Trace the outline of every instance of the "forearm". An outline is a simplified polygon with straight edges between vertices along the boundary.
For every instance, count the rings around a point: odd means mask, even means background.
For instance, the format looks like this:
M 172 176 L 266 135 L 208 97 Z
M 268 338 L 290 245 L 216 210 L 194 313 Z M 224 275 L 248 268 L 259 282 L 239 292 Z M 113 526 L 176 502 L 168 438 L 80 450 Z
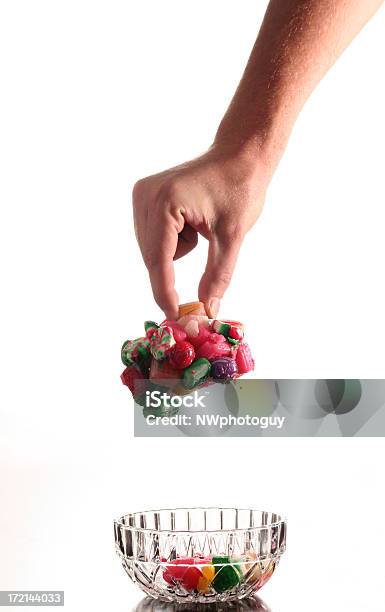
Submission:
M 249 158 L 263 157 L 273 172 L 282 154 L 298 114 L 316 85 L 360 30 L 380 6 L 384 0 L 271 0 L 244 74 L 232 102 L 219 127 L 214 144 L 238 149 Z

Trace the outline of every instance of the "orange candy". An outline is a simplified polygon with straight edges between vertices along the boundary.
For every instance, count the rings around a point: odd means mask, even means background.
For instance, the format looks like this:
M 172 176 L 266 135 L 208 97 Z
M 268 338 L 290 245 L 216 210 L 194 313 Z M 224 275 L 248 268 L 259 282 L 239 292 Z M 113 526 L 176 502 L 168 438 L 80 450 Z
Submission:
M 180 305 L 179 308 L 179 312 L 178 319 L 190 314 L 195 315 L 207 316 L 206 315 L 206 313 L 205 308 L 203 303 L 198 301 L 199 302 L 192 302 Z
M 211 583 L 215 577 L 216 569 L 213 565 L 204 565 L 201 569 L 202 576 L 198 579 L 197 590 L 202 593 L 207 593 L 210 591 L 210 587 Z

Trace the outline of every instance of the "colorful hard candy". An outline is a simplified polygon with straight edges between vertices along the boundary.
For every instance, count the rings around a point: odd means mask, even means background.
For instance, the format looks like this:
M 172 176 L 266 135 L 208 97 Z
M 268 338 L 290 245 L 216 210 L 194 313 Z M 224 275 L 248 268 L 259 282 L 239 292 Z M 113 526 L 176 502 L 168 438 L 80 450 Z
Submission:
M 175 344 L 170 351 L 169 356 L 169 361 L 171 366 L 177 369 L 185 369 L 191 365 L 195 358 L 195 351 L 194 347 L 191 343 L 186 341 L 182 341 Z
M 194 320 L 190 320 L 184 327 L 187 337 L 191 342 L 199 336 L 199 325 L 198 321 Z
M 231 355 L 232 347 L 227 341 L 224 336 L 215 333 L 211 333 L 208 337 L 197 349 L 196 354 L 198 358 L 203 357 L 211 361 L 217 358 L 222 357 L 230 357 Z
M 161 381 L 164 386 L 173 387 L 175 382 L 181 379 L 182 375 L 182 371 L 174 368 L 168 360 L 159 361 L 154 358 L 151 363 L 150 373 L 149 378 L 154 381 Z
M 231 564 L 229 557 L 213 557 L 212 561 L 216 571 L 215 576 L 211 584 L 217 593 L 222 593 L 233 588 L 239 584 L 241 572 L 239 565 Z
M 244 336 L 244 327 L 242 323 L 235 321 L 224 320 L 222 321 L 218 320 L 214 320 L 211 325 L 213 330 L 217 333 L 224 335 L 226 338 L 230 338 L 234 340 L 242 340 Z
M 128 367 L 137 366 L 144 377 L 153 380 L 169 380 L 173 382 L 168 385 L 174 394 L 183 394 L 196 387 L 220 381 L 226 381 L 251 371 L 254 367 L 254 362 L 248 345 L 243 342 L 244 332 L 243 324 L 236 321 L 215 319 L 211 322 L 205 312 L 205 308 L 203 302 L 192 302 L 179 306 L 179 320 L 165 320 L 159 325 L 152 320 L 145 321 L 145 336 L 124 343 L 121 352 L 122 361 Z
M 165 320 L 161 325 L 162 326 L 166 325 L 172 328 L 173 332 L 173 335 L 176 343 L 184 341 L 187 339 L 187 335 L 186 331 L 183 326 L 181 326 L 178 322 Z
M 182 379 L 184 386 L 188 389 L 192 389 L 204 381 L 207 377 L 210 371 L 211 365 L 207 359 L 203 358 L 199 358 L 193 362 L 190 366 L 183 371 Z
M 223 381 L 227 381 L 235 378 L 238 372 L 237 365 L 235 359 L 228 357 L 222 357 L 213 360 L 211 367 L 211 375 L 214 380 Z
M 152 334 L 149 340 L 151 353 L 155 359 L 160 360 L 164 360 L 167 354 L 174 345 L 175 341 L 172 328 L 169 326 L 159 326 Z
M 159 326 L 156 322 L 152 321 L 145 321 L 144 327 L 145 331 L 146 337 L 150 340 L 152 336 L 156 331 L 159 327 Z
M 178 583 L 185 589 L 190 592 L 197 590 L 199 581 L 202 575 L 198 568 L 195 566 L 191 566 L 187 567 L 183 566 L 168 566 L 163 575 L 164 580 L 171 585 Z
M 236 355 L 236 362 L 238 370 L 238 374 L 241 375 L 249 372 L 253 370 L 255 365 L 249 346 L 247 343 L 242 342 L 242 343 L 238 345 Z
M 213 344 L 222 344 L 222 343 L 226 342 L 226 339 L 223 335 L 215 333 L 210 333 L 208 340 Z
M 121 379 L 123 384 L 129 388 L 131 392 L 134 397 L 143 393 L 145 386 L 144 382 L 145 378 L 138 366 L 134 364 L 132 364 L 125 369 L 121 375 Z
M 145 337 L 141 337 L 134 340 L 129 340 L 124 343 L 121 350 L 121 358 L 124 365 L 129 366 L 136 362 L 147 358 L 150 352 L 150 345 L 149 340 Z
M 210 327 L 210 322 L 207 316 L 205 315 L 197 315 L 189 314 L 182 317 L 178 320 L 178 324 L 179 324 L 184 327 L 184 329 L 193 321 L 208 328 Z
M 199 568 L 202 574 L 198 581 L 197 590 L 201 593 L 206 594 L 210 591 L 210 587 L 213 580 L 215 576 L 216 571 L 214 565 L 205 565 Z
M 217 333 L 220 334 L 224 335 L 226 338 L 229 334 L 230 330 L 230 325 L 222 321 L 218 320 L 213 320 L 211 326 L 212 330 Z
M 198 590 L 198 584 L 202 576 L 202 574 L 196 563 L 200 562 L 193 558 L 186 558 L 184 559 L 176 559 L 170 562 L 165 569 L 163 573 L 163 577 L 166 582 L 171 585 L 178 583 L 189 592 Z
M 212 333 L 209 328 L 201 323 L 195 322 L 191 322 L 185 327 L 188 337 L 188 339 L 194 346 L 196 348 L 200 346 L 207 340 L 208 340 Z
M 206 315 L 206 313 L 205 308 L 203 303 L 198 301 L 199 302 L 192 302 L 180 305 L 179 304 L 179 309 L 178 320 L 186 315 L 192 314 L 195 315 Z
M 230 325 L 229 337 L 236 340 L 242 340 L 244 337 L 244 326 L 242 323 L 235 321 L 230 321 L 226 320 L 225 323 Z

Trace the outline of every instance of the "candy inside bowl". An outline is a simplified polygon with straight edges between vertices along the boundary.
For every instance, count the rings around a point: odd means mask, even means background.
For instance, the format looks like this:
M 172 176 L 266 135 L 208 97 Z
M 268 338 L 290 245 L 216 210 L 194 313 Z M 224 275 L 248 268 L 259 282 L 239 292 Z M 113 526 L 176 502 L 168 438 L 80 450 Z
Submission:
M 115 521 L 115 540 L 117 552 L 128 575 L 148 596 L 165 601 L 179 603 L 212 603 L 238 600 L 253 596 L 272 576 L 286 547 L 286 522 L 281 516 L 268 512 L 231 508 L 182 508 L 141 512 L 125 515 Z

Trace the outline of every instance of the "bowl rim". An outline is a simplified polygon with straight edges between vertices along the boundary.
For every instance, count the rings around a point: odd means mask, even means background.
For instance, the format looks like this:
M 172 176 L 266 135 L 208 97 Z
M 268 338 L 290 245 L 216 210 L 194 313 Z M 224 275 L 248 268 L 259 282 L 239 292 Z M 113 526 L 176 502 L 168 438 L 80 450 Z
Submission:
M 286 516 L 268 511 L 259 510 L 255 508 L 242 508 L 214 506 L 196 506 L 192 507 L 186 507 L 164 508 L 146 510 L 127 513 L 114 520 L 114 524 L 119 527 L 130 531 L 169 534 L 173 535 L 178 534 L 199 534 L 214 533 L 218 534 L 229 533 L 237 533 L 255 531 L 259 531 L 263 529 L 269 529 L 283 524 L 287 525 L 287 521 Z M 181 510 L 223 510 L 235 510 L 241 512 L 253 512 L 271 514 L 275 514 L 279 519 L 266 525 L 253 526 L 240 528 L 222 529 L 184 530 L 178 529 L 173 530 L 167 529 L 160 529 L 145 527 L 139 527 L 127 525 L 123 522 L 127 517 L 137 515 L 149 513 L 172 512 L 180 511 Z

